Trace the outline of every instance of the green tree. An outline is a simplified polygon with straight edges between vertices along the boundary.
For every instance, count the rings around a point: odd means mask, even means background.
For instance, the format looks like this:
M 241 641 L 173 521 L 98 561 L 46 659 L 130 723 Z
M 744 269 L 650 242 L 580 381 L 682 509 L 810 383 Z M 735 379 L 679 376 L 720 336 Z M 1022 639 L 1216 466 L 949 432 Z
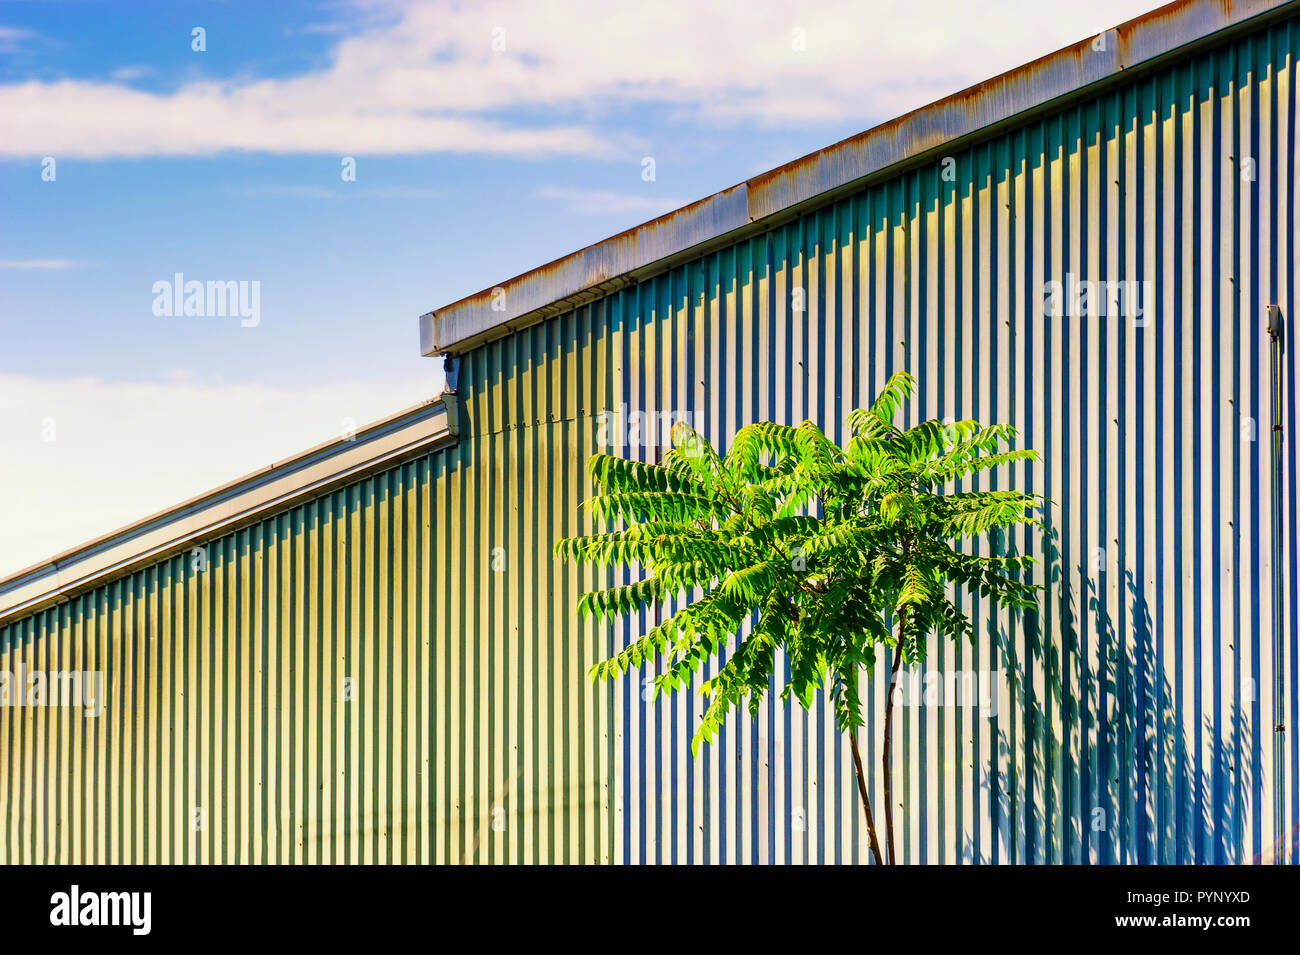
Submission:
M 890 742 L 895 683 L 901 665 L 921 662 L 928 635 L 974 640 L 971 623 L 953 597 L 963 589 L 1013 609 L 1034 606 L 1036 586 L 1026 581 L 1032 557 L 983 556 L 957 549 L 960 542 L 1021 523 L 1034 523 L 1039 497 L 1017 491 L 955 491 L 952 486 L 973 473 L 1036 458 L 1034 451 L 1006 449 L 1017 433 L 1009 425 L 929 420 L 903 431 L 892 422 L 915 385 L 910 374 L 892 376 L 869 409 L 854 411 L 847 420 L 848 442 L 841 448 L 808 420 L 796 427 L 763 422 L 741 428 L 724 457 L 684 423 L 674 427 L 672 446 L 658 465 L 596 453 L 588 465 L 597 492 L 585 505 L 597 525 L 616 529 L 558 541 L 555 554 L 574 560 L 633 566 L 645 574 L 639 581 L 582 595 L 579 612 L 606 619 L 681 598 L 681 606 L 612 658 L 592 666 L 592 679 L 609 679 L 662 654 L 662 667 L 653 692 L 685 688 L 707 658 L 717 656 L 722 665 L 699 689 L 707 701 L 691 747 L 715 736 L 728 712 L 745 702 L 754 715 L 776 675 L 776 650 L 783 649 L 789 670 L 779 697 L 810 707 L 823 687 L 829 695 L 837 727 L 848 734 L 873 857 L 883 863 L 857 740 L 863 719 L 858 687 L 863 674 L 875 668 L 879 646 L 892 658 L 883 721 L 882 759 L 887 859 L 895 863 Z

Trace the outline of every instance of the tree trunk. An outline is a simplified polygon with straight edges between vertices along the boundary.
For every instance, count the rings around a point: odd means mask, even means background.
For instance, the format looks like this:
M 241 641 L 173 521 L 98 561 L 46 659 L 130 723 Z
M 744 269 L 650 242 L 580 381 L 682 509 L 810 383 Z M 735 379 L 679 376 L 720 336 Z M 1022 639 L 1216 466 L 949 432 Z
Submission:
M 891 768 L 892 714 L 895 684 L 903 653 L 903 635 L 904 625 L 900 624 L 898 641 L 891 669 L 891 675 L 886 701 L 883 731 L 884 735 L 882 756 L 887 850 L 889 865 L 895 865 L 895 845 L 892 812 L 892 772 Z
M 857 782 L 864 809 L 871 850 L 877 865 L 884 865 L 878 841 L 858 745 L 856 726 L 850 730 L 851 747 Z

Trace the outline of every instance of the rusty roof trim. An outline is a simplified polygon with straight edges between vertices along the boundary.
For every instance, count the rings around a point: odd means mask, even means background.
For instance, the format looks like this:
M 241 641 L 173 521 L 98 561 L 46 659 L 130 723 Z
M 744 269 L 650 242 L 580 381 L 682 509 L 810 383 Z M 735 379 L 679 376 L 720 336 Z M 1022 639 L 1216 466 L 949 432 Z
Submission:
M 1138 66 L 1155 67 L 1170 57 L 1221 39 L 1223 32 L 1253 27 L 1260 17 L 1295 12 L 1300 0 L 1178 0 L 1118 26 L 693 203 L 419 317 L 422 355 L 460 354 L 668 268 L 709 249 L 768 228 L 815 205 L 828 203 L 878 178 L 979 137 L 992 135 L 1010 124 L 1094 91 Z M 1104 49 L 1093 49 L 1098 37 L 1105 36 Z

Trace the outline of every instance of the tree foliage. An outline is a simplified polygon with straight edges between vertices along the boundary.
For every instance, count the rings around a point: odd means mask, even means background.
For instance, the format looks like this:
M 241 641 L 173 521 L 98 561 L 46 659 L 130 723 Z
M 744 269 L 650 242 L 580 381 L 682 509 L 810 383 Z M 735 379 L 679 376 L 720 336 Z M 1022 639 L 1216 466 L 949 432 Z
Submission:
M 579 611 L 600 618 L 615 617 L 676 599 L 677 609 L 611 658 L 591 667 L 593 679 L 609 679 L 661 654 L 664 663 L 654 691 L 682 689 L 710 656 L 724 661 L 700 689 L 708 702 L 691 747 L 716 735 L 726 715 L 743 704 L 756 712 L 775 675 L 778 648 L 789 663 L 780 694 L 809 708 L 822 687 L 829 693 L 838 727 L 851 731 L 862 722 L 858 681 L 874 665 L 878 647 L 899 648 L 908 666 L 923 659 L 927 637 L 973 638 L 971 623 L 954 598 L 962 590 L 1010 607 L 1032 607 L 1036 588 L 1027 580 L 1032 557 L 979 555 L 961 544 L 1011 525 L 1035 522 L 1039 497 L 1017 491 L 953 490 L 953 485 L 978 473 L 1035 458 L 1034 451 L 1010 448 L 1017 430 L 1007 425 L 929 420 L 903 430 L 893 422 L 915 386 L 910 374 L 892 376 L 869 408 L 852 412 L 842 448 L 809 421 L 793 427 L 762 421 L 739 430 L 724 457 L 683 422 L 674 427 L 672 446 L 658 465 L 597 453 L 588 466 L 597 493 L 584 505 L 595 522 L 609 530 L 559 541 L 555 553 L 572 560 L 638 567 L 645 575 L 639 581 L 582 595 Z

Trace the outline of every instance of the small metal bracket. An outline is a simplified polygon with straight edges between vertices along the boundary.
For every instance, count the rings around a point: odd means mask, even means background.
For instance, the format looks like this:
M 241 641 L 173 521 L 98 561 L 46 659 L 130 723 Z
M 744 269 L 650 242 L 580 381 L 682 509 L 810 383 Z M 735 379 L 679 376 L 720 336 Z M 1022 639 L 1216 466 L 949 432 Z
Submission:
M 460 365 L 460 360 L 459 356 L 448 354 L 444 356 L 444 367 L 446 383 L 444 389 L 444 394 L 455 394 L 458 389 L 458 380 Z
M 1269 336 L 1277 340 L 1281 337 L 1283 329 L 1283 318 L 1280 306 L 1275 304 L 1266 305 L 1267 329 Z

